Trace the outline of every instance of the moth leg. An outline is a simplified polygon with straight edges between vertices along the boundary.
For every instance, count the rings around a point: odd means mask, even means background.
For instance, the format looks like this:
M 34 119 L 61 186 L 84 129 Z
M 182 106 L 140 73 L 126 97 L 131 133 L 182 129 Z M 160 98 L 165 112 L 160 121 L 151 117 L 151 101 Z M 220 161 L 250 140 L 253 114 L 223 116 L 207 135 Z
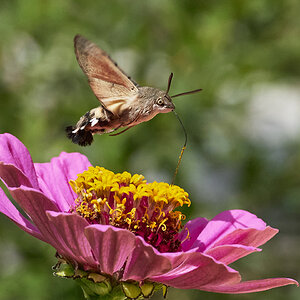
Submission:
M 115 132 L 116 131 L 123 126 L 122 122 L 121 124 L 112 130 L 111 132 Z
M 109 134 L 109 136 L 116 136 L 121 134 L 125 132 L 129 129 L 135 126 L 130 126 L 121 131 L 117 133 L 113 134 Z
M 110 136 L 116 136 L 127 131 L 129 129 L 135 126 L 136 125 L 131 125 L 130 127 L 130 124 L 132 124 L 136 122 L 138 120 L 139 116 L 135 117 L 135 119 L 127 124 L 128 127 L 123 130 L 119 132 L 114 134 L 110 134 Z M 122 125 L 123 127 L 123 124 L 120 124 L 118 127 L 113 130 L 114 131 L 118 130 Z

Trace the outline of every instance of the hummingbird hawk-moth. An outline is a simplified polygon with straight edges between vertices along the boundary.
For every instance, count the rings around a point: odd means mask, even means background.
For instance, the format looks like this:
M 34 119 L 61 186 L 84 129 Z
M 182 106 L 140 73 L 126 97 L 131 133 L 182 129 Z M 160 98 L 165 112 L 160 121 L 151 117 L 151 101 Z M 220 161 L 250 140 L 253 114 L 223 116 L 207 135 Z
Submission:
M 82 116 L 75 126 L 68 126 L 66 129 L 67 135 L 73 142 L 82 146 L 90 145 L 92 143 L 94 134 L 98 134 L 111 133 L 121 128 L 126 127 L 121 132 L 110 135 L 117 135 L 140 123 L 150 120 L 159 113 L 167 113 L 175 109 L 172 98 L 183 95 L 199 92 L 201 89 L 178 94 L 171 97 L 168 95 L 173 75 L 171 72 L 168 83 L 168 87 L 166 91 L 151 87 L 141 87 L 121 70 L 115 62 L 105 52 L 90 41 L 80 35 L 76 35 L 74 39 L 74 45 L 76 57 L 81 68 L 88 78 L 89 84 L 94 93 L 100 102 L 100 106 L 92 109 Z

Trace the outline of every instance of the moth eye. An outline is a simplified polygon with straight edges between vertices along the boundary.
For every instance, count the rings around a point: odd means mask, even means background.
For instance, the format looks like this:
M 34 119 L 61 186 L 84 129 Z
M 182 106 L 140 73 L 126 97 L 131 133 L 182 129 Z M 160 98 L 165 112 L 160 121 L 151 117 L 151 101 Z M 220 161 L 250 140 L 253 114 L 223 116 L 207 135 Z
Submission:
M 158 105 L 163 106 L 164 105 L 164 101 L 160 98 L 158 98 L 157 103 Z

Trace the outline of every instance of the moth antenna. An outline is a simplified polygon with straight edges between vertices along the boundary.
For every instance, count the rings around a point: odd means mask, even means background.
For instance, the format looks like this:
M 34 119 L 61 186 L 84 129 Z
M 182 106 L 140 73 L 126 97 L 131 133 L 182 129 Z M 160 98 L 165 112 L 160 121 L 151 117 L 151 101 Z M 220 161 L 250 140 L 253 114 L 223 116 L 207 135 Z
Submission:
M 174 174 L 171 185 L 173 185 L 178 172 L 179 167 L 182 159 L 182 157 L 187 145 L 187 133 L 183 124 L 179 116 L 175 111 L 175 109 L 173 112 L 180 123 L 184 133 L 185 137 L 185 141 L 183 147 L 182 147 L 180 155 L 178 161 Z
M 203 90 L 201 89 L 198 89 L 194 90 L 181 93 L 171 96 L 171 98 L 172 98 L 184 95 L 192 94 L 197 93 Z
M 173 76 L 173 75 L 172 71 L 171 73 L 168 80 L 168 84 L 166 92 L 167 95 L 170 89 L 171 84 Z

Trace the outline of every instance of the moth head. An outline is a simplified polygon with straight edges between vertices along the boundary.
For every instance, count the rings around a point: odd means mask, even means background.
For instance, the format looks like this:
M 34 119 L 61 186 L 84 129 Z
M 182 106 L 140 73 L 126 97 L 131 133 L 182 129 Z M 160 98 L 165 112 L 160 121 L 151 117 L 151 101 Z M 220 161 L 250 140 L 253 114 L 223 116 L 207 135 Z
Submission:
M 155 99 L 153 107 L 155 109 L 162 113 L 167 113 L 171 111 L 175 110 L 175 107 L 170 96 L 169 97 L 168 93 L 170 89 L 171 83 L 173 77 L 173 73 L 171 73 L 169 77 L 168 82 L 167 90 L 165 91 L 159 91 L 159 92 Z
M 175 107 L 170 96 L 163 91 L 160 91 L 154 101 L 153 108 L 161 113 L 167 113 L 174 110 L 175 108 Z

